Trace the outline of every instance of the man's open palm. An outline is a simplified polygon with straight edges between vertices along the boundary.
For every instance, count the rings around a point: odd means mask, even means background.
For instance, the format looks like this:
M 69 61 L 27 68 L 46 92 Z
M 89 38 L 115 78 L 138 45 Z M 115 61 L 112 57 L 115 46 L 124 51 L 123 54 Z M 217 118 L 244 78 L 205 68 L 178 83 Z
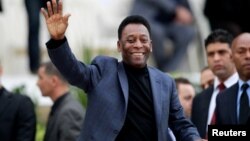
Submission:
M 63 8 L 62 4 L 62 0 L 59 0 L 58 4 L 56 1 L 57 0 L 52 0 L 52 5 L 51 2 L 47 2 L 47 11 L 43 8 L 42 7 L 41 11 L 45 18 L 48 30 L 52 39 L 59 40 L 64 38 L 66 29 L 67 29 L 68 23 L 68 19 L 70 16 L 70 14 L 67 14 L 63 16 L 62 10 Z

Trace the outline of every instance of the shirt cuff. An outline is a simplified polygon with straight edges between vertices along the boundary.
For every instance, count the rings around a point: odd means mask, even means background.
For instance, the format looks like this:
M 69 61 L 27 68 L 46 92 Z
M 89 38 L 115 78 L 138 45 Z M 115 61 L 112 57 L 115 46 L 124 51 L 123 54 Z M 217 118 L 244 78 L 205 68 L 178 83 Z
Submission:
M 67 39 L 65 36 L 63 39 L 59 40 L 50 39 L 46 44 L 47 48 L 50 49 L 55 49 L 59 47 L 68 40 Z

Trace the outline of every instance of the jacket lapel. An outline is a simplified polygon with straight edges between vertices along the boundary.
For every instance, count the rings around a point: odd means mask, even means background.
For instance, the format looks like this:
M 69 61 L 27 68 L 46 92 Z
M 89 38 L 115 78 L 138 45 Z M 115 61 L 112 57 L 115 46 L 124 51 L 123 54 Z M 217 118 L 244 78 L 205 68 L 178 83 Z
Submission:
M 118 65 L 118 79 L 119 77 L 120 86 L 121 86 L 125 101 L 126 105 L 127 108 L 128 100 L 128 94 L 129 96 L 128 91 L 129 91 L 128 88 L 129 90 L 128 86 L 128 82 L 125 70 L 123 64 L 120 62 Z
M 152 92 L 154 107 L 156 117 L 157 127 L 160 127 L 161 116 L 162 110 L 161 112 L 162 102 L 162 95 L 160 89 L 161 91 L 161 82 L 159 77 L 155 74 L 153 70 L 149 68 L 148 70 L 149 70 L 150 83 L 151 83 Z

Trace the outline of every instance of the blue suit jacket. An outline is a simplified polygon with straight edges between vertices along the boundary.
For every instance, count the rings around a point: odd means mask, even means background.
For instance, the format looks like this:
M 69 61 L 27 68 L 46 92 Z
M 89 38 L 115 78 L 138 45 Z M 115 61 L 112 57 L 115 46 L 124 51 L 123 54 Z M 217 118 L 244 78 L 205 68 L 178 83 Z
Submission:
M 88 102 L 85 119 L 79 140 L 84 141 L 114 141 L 124 123 L 128 102 L 129 92 L 127 77 L 122 63 L 117 60 L 117 59 L 109 57 L 101 56 L 95 58 L 90 65 L 85 64 L 77 60 L 72 53 L 67 42 L 65 42 L 54 49 L 48 49 L 49 55 L 52 61 L 70 83 L 79 87 L 86 91 L 88 98 Z M 167 141 L 167 130 L 169 126 L 181 141 L 192 141 L 195 139 L 200 138 L 196 129 L 191 122 L 184 117 L 183 110 L 179 102 L 174 81 L 167 74 L 163 73 L 152 67 L 148 67 L 152 91 L 158 137 L 158 141 Z M 47 43 L 48 48 L 50 48 L 49 43 Z

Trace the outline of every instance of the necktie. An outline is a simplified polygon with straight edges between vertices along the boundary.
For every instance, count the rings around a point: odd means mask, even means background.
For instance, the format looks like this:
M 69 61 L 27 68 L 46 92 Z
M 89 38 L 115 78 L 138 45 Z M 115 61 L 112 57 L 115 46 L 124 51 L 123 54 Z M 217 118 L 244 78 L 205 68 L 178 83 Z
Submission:
M 211 125 L 217 124 L 216 123 L 216 115 L 215 110 L 214 110 L 210 124 Z M 217 87 L 219 89 L 219 93 L 218 94 L 222 92 L 226 87 L 222 81 Z M 205 138 L 207 139 L 207 133 Z
M 219 93 L 221 93 L 221 91 L 222 91 L 226 88 L 224 84 L 225 83 L 221 83 L 218 85 Z M 214 111 L 211 121 L 211 123 L 209 124 L 214 125 L 216 122 L 216 116 L 215 111 Z
M 227 87 L 223 84 L 225 83 L 221 83 L 218 85 L 219 93 L 225 89 Z
M 241 124 L 245 124 L 247 120 L 249 113 L 249 101 L 247 93 L 247 88 L 250 86 L 246 83 L 244 83 L 241 88 L 242 90 L 242 94 L 240 100 L 240 108 L 239 119 L 239 123 Z

